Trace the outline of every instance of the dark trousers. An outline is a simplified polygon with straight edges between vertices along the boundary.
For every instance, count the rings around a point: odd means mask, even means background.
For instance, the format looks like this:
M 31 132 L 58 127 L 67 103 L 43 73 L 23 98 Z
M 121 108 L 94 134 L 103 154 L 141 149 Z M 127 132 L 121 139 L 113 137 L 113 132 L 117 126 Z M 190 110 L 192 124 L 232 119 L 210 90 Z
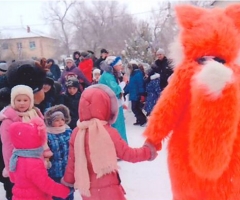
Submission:
M 0 182 L 2 182 L 5 190 L 6 191 L 6 195 L 5 195 L 7 199 L 11 199 L 12 197 L 12 192 L 13 182 L 12 184 L 9 178 L 6 178 L 2 176 L 2 172 L 5 166 L 4 163 L 2 153 L 2 143 L 0 139 Z
M 146 117 L 143 113 L 142 111 L 141 104 L 140 100 L 138 101 L 131 101 L 132 107 L 132 111 L 134 114 L 136 118 L 136 122 L 140 124 L 142 124 L 146 123 Z

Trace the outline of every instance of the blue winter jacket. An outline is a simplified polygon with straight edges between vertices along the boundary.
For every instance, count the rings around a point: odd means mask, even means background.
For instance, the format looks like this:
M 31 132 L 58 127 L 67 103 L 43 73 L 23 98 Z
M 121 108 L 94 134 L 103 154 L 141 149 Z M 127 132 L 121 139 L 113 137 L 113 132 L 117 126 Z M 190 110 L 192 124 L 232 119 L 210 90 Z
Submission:
M 72 132 L 73 131 L 69 128 L 68 128 L 64 131 L 66 132 L 56 134 L 52 133 L 48 133 L 48 144 L 50 149 L 53 153 L 53 155 L 50 159 L 52 166 L 49 170 L 48 168 L 48 173 L 51 178 L 59 178 L 63 177 L 67 163 L 68 159 L 69 147 L 69 142 Z
M 143 74 L 139 69 L 135 69 L 132 73 L 130 77 L 129 83 L 128 83 L 124 89 L 125 94 L 129 94 L 129 100 L 132 101 L 139 101 L 141 96 L 145 91 L 143 76 Z

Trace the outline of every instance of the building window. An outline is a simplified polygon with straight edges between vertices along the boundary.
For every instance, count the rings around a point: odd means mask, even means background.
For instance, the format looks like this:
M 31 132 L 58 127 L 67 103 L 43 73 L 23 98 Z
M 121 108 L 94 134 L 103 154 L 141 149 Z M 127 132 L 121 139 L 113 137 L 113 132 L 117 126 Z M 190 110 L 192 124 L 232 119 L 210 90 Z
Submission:
M 2 49 L 5 50 L 7 50 L 9 48 L 8 43 L 3 43 L 2 45 Z
M 22 49 L 22 43 L 20 42 L 17 43 L 17 48 L 20 49 Z
M 36 47 L 35 41 L 30 41 L 29 44 L 30 49 L 35 49 Z

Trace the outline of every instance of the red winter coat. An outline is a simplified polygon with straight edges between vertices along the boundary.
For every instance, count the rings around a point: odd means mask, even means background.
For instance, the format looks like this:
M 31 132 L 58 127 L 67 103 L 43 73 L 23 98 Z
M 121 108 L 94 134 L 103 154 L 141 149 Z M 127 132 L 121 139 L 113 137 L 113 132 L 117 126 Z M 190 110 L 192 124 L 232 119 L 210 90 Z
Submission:
M 90 179 L 90 189 L 91 197 L 82 196 L 82 200 L 98 200 L 102 199 L 107 200 L 125 200 L 124 191 L 120 183 L 118 173 L 113 172 L 105 175 L 97 179 L 96 177 L 96 173 L 94 173 L 90 158 L 90 155 L 88 139 L 88 131 L 85 137 L 85 149 L 87 161 L 88 170 Z M 106 99 L 105 96 L 101 90 L 93 89 L 91 94 L 88 88 L 89 94 L 87 95 L 83 94 L 79 106 L 79 113 L 81 117 L 80 119 L 81 121 L 88 120 L 92 118 L 96 118 L 102 120 L 108 121 L 111 115 L 110 106 L 110 98 Z M 111 138 L 114 144 L 116 151 L 117 157 L 123 160 L 134 163 L 137 162 L 149 160 L 151 157 L 151 151 L 148 147 L 144 146 L 140 148 L 133 148 L 129 147 L 125 141 L 121 137 L 117 130 L 113 128 L 109 125 L 104 125 Z M 75 128 L 73 132 L 70 140 L 69 153 L 68 163 L 66 169 L 64 177 L 64 181 L 73 185 L 75 181 L 74 174 L 74 166 L 75 160 L 74 147 L 74 143 L 78 128 Z M 117 105 L 117 101 L 116 99 L 116 107 Z
M 87 79 L 88 79 L 89 82 L 92 82 L 92 74 L 93 66 L 93 62 L 91 58 L 83 60 L 78 64 L 80 65 L 78 66 L 79 68 Z

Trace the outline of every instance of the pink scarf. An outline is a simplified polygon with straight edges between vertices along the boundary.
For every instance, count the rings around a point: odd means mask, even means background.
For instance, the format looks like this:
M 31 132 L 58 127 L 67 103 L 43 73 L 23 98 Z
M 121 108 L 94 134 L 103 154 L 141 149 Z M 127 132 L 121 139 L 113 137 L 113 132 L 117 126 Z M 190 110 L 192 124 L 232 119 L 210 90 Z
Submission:
M 82 195 L 89 197 L 91 196 L 90 191 L 90 181 L 85 150 L 85 134 L 88 129 L 89 135 L 89 144 L 90 158 L 93 168 L 94 172 L 97 174 L 97 178 L 99 178 L 106 174 L 116 171 L 118 168 L 117 163 L 117 159 L 116 150 L 113 142 L 109 134 L 104 127 L 107 123 L 106 121 L 101 121 L 95 118 L 88 121 L 79 122 L 79 120 L 77 124 L 79 130 L 76 136 L 74 144 L 75 164 L 75 170 L 74 174 L 75 178 L 75 182 L 74 187 L 79 190 Z

